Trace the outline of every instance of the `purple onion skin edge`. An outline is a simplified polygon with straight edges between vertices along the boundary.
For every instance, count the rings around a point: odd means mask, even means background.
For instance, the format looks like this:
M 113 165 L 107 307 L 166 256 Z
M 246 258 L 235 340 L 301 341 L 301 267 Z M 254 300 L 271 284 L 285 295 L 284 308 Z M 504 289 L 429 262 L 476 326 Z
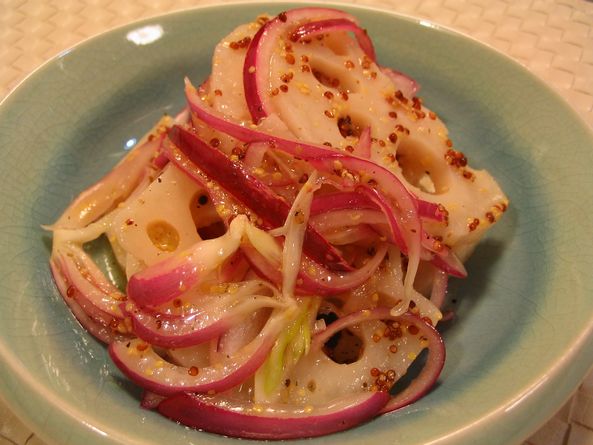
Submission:
M 373 392 L 367 398 L 355 405 L 350 405 L 339 411 L 321 415 L 301 414 L 296 414 L 292 417 L 276 417 L 250 414 L 223 408 L 207 402 L 199 395 L 187 393 L 181 393 L 164 400 L 159 404 L 157 409 L 162 415 L 189 427 L 233 437 L 263 440 L 281 440 L 317 437 L 349 429 L 369 420 L 377 415 L 389 399 L 389 392 Z

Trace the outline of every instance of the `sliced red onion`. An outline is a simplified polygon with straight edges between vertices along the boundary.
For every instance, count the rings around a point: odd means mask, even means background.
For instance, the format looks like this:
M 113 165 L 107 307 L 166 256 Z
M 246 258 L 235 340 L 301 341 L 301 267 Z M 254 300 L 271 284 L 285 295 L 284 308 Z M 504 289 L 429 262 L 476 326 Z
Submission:
M 209 178 L 217 182 L 229 193 L 246 206 L 253 210 L 257 209 L 262 218 L 264 227 L 269 228 L 275 228 L 283 225 L 290 207 L 286 201 L 277 195 L 257 179 L 246 171 L 241 163 L 233 162 L 221 151 L 205 143 L 195 134 L 179 126 L 174 126 L 169 133 L 169 139 L 178 148 Z
M 297 279 L 296 288 L 296 294 L 303 295 L 332 296 L 356 288 L 369 279 L 380 265 L 384 258 L 387 251 L 387 244 L 381 244 L 372 258 L 360 268 L 350 272 L 338 273 L 332 273 L 306 257 L 302 259 L 301 269 Z M 264 257 L 251 246 L 242 246 L 245 254 L 256 273 L 271 282 L 278 284 L 282 282 L 282 276 L 279 262 L 275 263 Z
M 168 164 L 169 160 L 165 154 L 163 153 L 165 152 L 160 151 L 153 160 L 152 163 L 154 167 L 158 170 L 161 170 Z
M 340 210 L 351 210 L 365 209 L 366 213 L 359 220 L 372 225 L 377 223 L 376 218 L 376 209 L 380 209 L 384 220 L 390 229 L 391 238 L 393 242 L 399 232 L 399 224 L 390 205 L 376 189 L 364 185 L 351 192 L 339 192 L 317 196 L 312 203 L 311 214 L 313 215 L 312 224 L 327 237 L 326 232 L 328 228 L 342 227 L 350 225 L 350 219 L 344 217 Z M 422 245 L 424 249 L 423 259 L 432 262 L 435 266 L 453 276 L 460 278 L 466 277 L 467 273 L 463 264 L 446 245 L 437 241 L 423 231 Z M 419 216 L 441 221 L 446 217 L 446 211 L 440 205 L 418 199 L 418 212 Z M 400 241 L 395 243 L 401 248 L 406 248 L 401 236 Z M 335 219 L 338 223 L 333 227 L 327 217 Z M 332 243 L 339 244 L 332 239 Z
M 284 12 L 266 22 L 254 35 L 247 50 L 243 70 L 243 80 L 246 102 L 254 123 L 258 122 L 272 113 L 272 107 L 270 103 L 269 94 L 270 61 L 281 37 L 290 27 L 297 25 L 304 20 L 314 20 L 324 18 L 348 19 L 356 24 L 356 18 L 342 11 L 328 8 L 310 7 L 304 7 Z
M 340 274 L 329 273 L 326 269 L 321 268 L 304 259 L 303 272 L 298 276 L 303 282 L 299 285 L 310 294 L 326 296 L 344 292 L 355 288 L 361 285 L 373 275 L 384 259 L 387 249 L 387 245 L 382 244 L 377 247 L 375 255 L 365 264 L 357 270 Z
M 350 156 L 327 147 L 312 145 L 304 142 L 287 139 L 248 128 L 219 116 L 207 108 L 202 102 L 191 83 L 186 78 L 186 94 L 190 108 L 198 118 L 214 128 L 246 142 L 258 142 L 267 141 L 283 151 L 307 161 L 314 167 L 323 172 L 335 173 L 336 168 L 360 173 L 365 176 L 361 180 L 366 179 L 376 184 L 373 189 L 378 191 L 377 196 L 385 196 L 381 200 L 385 205 L 385 210 L 391 209 L 390 224 L 394 238 L 401 250 L 409 256 L 406 288 L 410 293 L 412 284 L 420 259 L 424 234 L 418 210 L 418 200 L 395 175 L 385 168 L 368 160 Z M 467 275 L 461 262 L 447 249 L 443 249 L 434 256 L 433 264 L 455 276 L 462 277 Z M 397 205 L 392 207 L 384 198 L 389 198 Z M 399 210 L 396 214 L 394 207 Z
M 433 254 L 425 258 L 438 268 L 458 278 L 465 278 L 467 273 L 463 264 L 456 256 L 449 247 L 438 241 L 429 235 L 422 229 L 422 240 L 421 244 L 425 251 L 424 256 L 430 252 Z M 400 223 L 396 218 L 395 214 L 386 198 L 374 188 L 363 185 L 356 190 L 365 195 L 379 207 L 383 213 L 390 228 L 391 237 L 395 242 L 403 253 L 407 253 L 405 242 L 401 233 Z M 441 205 L 430 203 L 426 201 L 417 200 L 419 208 L 418 215 L 421 216 L 420 207 L 425 215 L 438 221 L 446 219 L 446 212 Z
M 360 424 L 374 417 L 385 405 L 389 397 L 389 393 L 378 391 L 376 392 L 366 392 L 333 400 L 327 406 L 319 407 L 308 406 L 300 407 L 289 405 L 257 405 L 243 401 L 231 400 L 221 397 L 210 397 L 196 394 L 180 393 L 161 402 L 158 407 L 159 412 L 169 418 L 191 427 L 228 436 L 264 440 L 283 440 L 316 437 L 344 430 Z
M 420 241 L 420 223 L 416 203 L 416 199 L 396 176 L 383 167 L 369 160 L 353 157 L 323 146 L 318 146 L 299 141 L 287 139 L 248 128 L 219 116 L 207 108 L 197 95 L 195 89 L 186 78 L 186 95 L 190 107 L 197 117 L 214 128 L 246 142 L 259 142 L 266 141 L 274 144 L 279 148 L 294 156 L 307 160 L 315 167 L 326 172 L 334 172 L 337 164 L 341 167 L 357 172 L 363 173 L 376 182 L 379 188 L 398 203 L 403 217 L 408 221 L 409 230 L 416 235 L 408 235 Z
M 190 107 L 197 117 L 214 128 L 246 142 L 258 142 L 267 141 L 273 143 L 279 148 L 294 156 L 307 160 L 315 167 L 325 172 L 334 172 L 337 165 L 350 170 L 363 173 L 375 182 L 382 192 L 391 197 L 400 206 L 402 222 L 409 228 L 404 238 L 415 239 L 419 249 L 421 226 L 417 210 L 416 199 L 396 176 L 383 167 L 368 160 L 346 155 L 326 147 L 313 145 L 299 141 L 291 140 L 257 131 L 225 119 L 208 110 L 196 93 L 195 89 L 186 78 L 186 94 Z
M 140 338 L 153 345 L 168 348 L 178 348 L 196 345 L 218 337 L 223 334 L 235 324 L 240 322 L 251 313 L 262 308 L 284 307 L 286 305 L 271 297 L 253 295 L 236 297 L 231 295 L 223 299 L 217 299 L 209 304 L 204 304 L 186 311 L 183 315 L 177 316 L 142 310 L 133 306 L 126 308 L 127 315 L 131 317 L 133 332 Z M 198 300 L 193 305 L 200 304 L 201 300 L 209 300 L 204 297 Z
M 246 171 L 241 163 L 233 162 L 221 151 L 205 143 L 195 134 L 179 126 L 174 126 L 169 133 L 169 139 L 178 148 L 207 176 L 217 182 L 239 201 L 251 209 L 257 208 L 265 219 L 264 224 L 267 228 L 273 228 L 281 226 L 286 219 L 290 207 L 286 201 L 282 199 L 257 179 Z
M 88 315 L 108 326 L 115 326 L 124 318 L 119 306 L 122 301 L 126 301 L 126 296 L 119 291 L 113 284 L 106 279 L 102 272 L 81 248 L 73 245 L 63 245 L 54 249 L 53 255 L 66 281 L 70 283 L 68 292 L 71 297 L 75 298 L 77 302 Z
M 311 350 L 316 350 L 321 349 L 326 342 L 334 335 L 338 332 L 350 326 L 364 322 L 374 320 L 378 320 L 399 319 L 399 317 L 393 317 L 389 308 L 379 307 L 380 308 L 366 309 L 360 311 L 354 312 L 342 317 L 328 325 L 325 329 L 316 334 L 312 339 L 311 344 Z
M 162 170 L 167 164 L 169 160 L 161 144 L 161 146 L 157 154 L 152 161 L 152 165 L 158 170 Z M 191 119 L 191 113 L 189 107 L 185 106 L 175 117 L 173 120 L 174 123 L 180 125 L 187 124 Z
M 157 154 L 163 141 L 163 137 L 156 137 L 135 148 L 126 156 L 105 176 L 99 181 L 84 191 L 72 202 L 53 226 L 54 228 L 67 229 L 75 229 L 84 227 L 96 220 L 113 208 L 116 203 L 122 201 L 132 192 L 145 176 L 147 168 L 149 168 L 152 160 Z
M 238 249 L 242 238 L 246 216 L 235 218 L 226 234 L 218 238 L 200 241 L 188 249 L 178 253 L 131 276 L 128 282 L 127 289 L 127 296 L 141 307 L 152 306 L 158 306 L 172 300 L 193 287 L 212 271 L 217 268 Z
M 253 143 L 248 145 L 243 161 L 243 165 L 250 169 L 254 169 L 262 165 L 266 153 L 269 148 L 269 145 L 263 142 L 259 143 Z
M 417 198 L 418 211 L 419 217 L 425 218 L 439 222 L 444 222 L 445 224 L 448 220 L 448 213 L 446 209 L 440 204 L 435 203 Z
M 53 278 L 59 291 L 72 313 L 84 329 L 100 341 L 106 344 L 109 344 L 117 340 L 125 340 L 126 336 L 115 331 L 109 326 L 104 325 L 101 321 L 96 320 L 86 313 L 71 294 L 71 286 L 64 275 L 59 264 L 57 264 L 56 259 L 52 258 L 50 261 L 50 266 Z
M 269 62 L 284 24 L 277 17 L 266 22 L 256 33 L 251 41 L 246 54 L 243 70 L 243 78 L 244 90 L 247 106 L 254 122 L 257 123 L 262 119 L 271 114 L 271 107 L 268 97 Z
M 313 36 L 326 33 L 343 31 L 355 33 L 354 34 L 361 49 L 373 62 L 376 61 L 376 55 L 372 41 L 369 37 L 366 30 L 362 28 L 352 21 L 344 18 L 334 18 L 325 20 L 313 21 L 299 26 L 296 30 L 291 33 L 290 38 L 293 42 L 297 42 L 302 39 Z
M 366 195 L 355 191 L 343 191 L 318 195 L 314 197 L 311 207 L 311 216 L 319 215 L 331 211 L 349 209 L 347 210 L 370 209 L 378 209 L 377 205 Z
M 176 167 L 199 185 L 208 195 L 215 208 L 224 208 L 229 210 L 229 212 L 219 213 L 219 217 L 227 227 L 235 216 L 241 214 L 247 214 L 250 212 L 244 206 L 234 200 L 227 192 L 212 181 L 182 152 L 171 143 L 164 143 L 164 149 L 165 153 L 168 158 Z
M 381 67 L 381 71 L 388 77 L 390 78 L 394 85 L 397 90 L 401 91 L 404 96 L 411 98 L 416 95 L 420 88 L 419 84 L 412 78 L 405 74 L 396 70 L 386 67 Z
M 261 253 L 252 245 L 248 243 L 244 243 L 241 248 L 251 267 L 258 276 L 266 280 L 280 288 L 282 281 L 282 275 L 280 258 L 281 254 L 280 248 L 278 248 L 278 258 L 275 260 L 265 256 Z M 302 286 L 297 284 L 297 293 L 302 293 Z
M 400 247 L 402 251 L 408 253 L 409 248 L 408 243 L 416 243 L 420 241 L 421 224 L 416 207 L 416 199 L 407 189 L 399 179 L 385 168 L 370 161 L 338 153 L 320 157 L 313 157 L 308 160 L 313 166 L 321 170 L 334 172 L 337 170 L 344 174 L 349 172 L 360 173 L 360 186 L 366 195 L 372 188 L 374 197 L 367 195 L 381 210 L 384 206 L 392 209 L 390 213 L 398 220 L 396 225 L 398 227 Z M 387 203 L 386 198 L 391 198 L 394 204 Z M 382 196 L 380 204 L 375 197 Z M 372 186 L 366 185 L 369 181 L 376 185 Z M 396 205 L 398 209 L 397 216 L 395 212 Z
M 287 139 L 253 130 L 225 119 L 208 110 L 196 93 L 195 89 L 186 78 L 186 94 L 189 105 L 198 118 L 214 128 L 246 142 L 256 142 L 267 141 L 274 144 L 280 149 L 292 155 L 306 160 L 317 169 L 324 172 L 335 173 L 337 169 L 346 172 L 360 172 L 362 180 L 372 181 L 381 192 L 393 200 L 397 205 L 397 213 L 398 225 L 402 227 L 400 241 L 403 252 L 407 252 L 409 258 L 405 284 L 406 293 L 410 294 L 412 290 L 413 280 L 418 267 L 422 250 L 422 236 L 423 232 L 415 198 L 395 175 L 383 167 L 368 160 L 346 155 L 327 148 Z
M 247 345 L 235 354 L 228 356 L 221 362 L 203 368 L 178 366 L 166 361 L 156 353 L 150 345 L 139 339 L 128 341 L 120 341 L 111 343 L 109 353 L 116 366 L 130 379 L 143 388 L 160 395 L 168 396 L 182 392 L 221 392 L 229 389 L 241 383 L 251 376 L 263 363 L 282 329 L 286 321 L 286 311 L 279 310 L 274 312 L 258 336 Z
M 268 187 L 256 178 L 248 173 L 240 163 L 233 162 L 220 151 L 203 142 L 193 133 L 179 126 L 174 126 L 169 133 L 170 140 L 193 162 L 209 177 L 218 183 L 236 199 L 257 214 L 262 219 L 264 228 L 272 228 L 281 227 L 289 216 L 290 206 L 286 201 L 277 195 Z M 338 251 L 334 248 L 312 227 L 308 226 L 306 232 L 303 248 L 304 253 L 321 264 L 325 265 L 331 270 L 345 271 L 353 268 L 343 259 Z
M 463 278 L 467 277 L 467 272 L 463 264 L 449 246 L 446 245 L 440 240 L 423 231 L 422 238 L 422 244 L 425 256 L 425 260 L 430 262 L 439 269 L 451 275 L 459 278 Z
M 434 253 L 434 254 L 430 261 L 437 268 L 457 278 L 467 278 L 467 271 L 464 265 L 461 261 L 450 248 L 446 246 L 442 246 L 440 250 Z
M 259 131 L 250 127 L 249 124 L 241 124 L 228 120 L 209 108 L 200 97 L 188 78 L 185 78 L 185 92 L 189 107 L 196 116 L 205 123 L 215 129 L 242 141 L 250 143 L 257 142 L 272 142 L 279 145 L 282 143 L 292 147 L 296 151 L 297 146 L 303 148 L 306 152 L 306 156 L 324 156 L 335 151 L 324 146 L 315 146 L 308 144 L 302 144 L 298 141 L 293 141 Z
M 222 266 L 217 269 L 217 282 L 227 283 L 241 281 L 245 276 L 249 268 L 249 264 L 241 250 L 238 250 L 222 264 Z
M 308 159 L 313 166 L 323 171 L 340 171 L 340 176 L 348 178 L 354 172 L 359 172 L 361 184 L 371 183 L 375 186 L 367 188 L 378 198 L 374 201 L 385 212 L 393 236 L 393 240 L 408 257 L 407 273 L 404 282 L 405 295 L 411 295 L 415 276 L 417 272 L 422 252 L 422 237 L 423 231 L 421 221 L 417 211 L 416 200 L 415 196 L 411 194 L 400 180 L 385 168 L 367 160 L 341 154 L 335 154 L 330 156 Z
M 390 229 L 391 241 L 396 244 L 403 253 L 407 255 L 407 245 L 402 234 L 402 230 L 400 227 L 401 222 L 397 220 L 395 213 L 391 205 L 379 191 L 374 188 L 364 185 L 362 185 L 356 188 L 361 193 L 366 196 L 381 210 L 385 217 L 388 225 Z

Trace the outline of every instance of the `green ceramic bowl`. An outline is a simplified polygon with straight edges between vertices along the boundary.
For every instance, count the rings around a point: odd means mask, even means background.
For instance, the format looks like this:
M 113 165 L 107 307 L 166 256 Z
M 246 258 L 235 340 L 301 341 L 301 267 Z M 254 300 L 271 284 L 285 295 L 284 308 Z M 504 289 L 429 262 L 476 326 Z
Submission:
M 431 24 L 377 10 L 351 9 L 370 31 L 382 63 L 411 74 L 420 82 L 425 103 L 445 119 L 455 144 L 468 155 L 474 166 L 489 168 L 511 198 L 511 208 L 468 262 L 470 277 L 452 288 L 458 318 L 444 330 L 449 357 L 438 386 L 416 404 L 351 430 L 305 443 L 351 444 L 360 443 L 405 444 L 511 444 L 523 440 L 559 408 L 593 364 L 593 243 L 591 233 L 593 229 L 593 135 L 565 102 L 517 64 L 473 40 Z M 84 332 L 70 314 L 53 285 L 48 266 L 50 238 L 39 225 L 53 222 L 73 197 L 107 171 L 125 153 L 128 142 L 142 135 L 163 112 L 175 113 L 183 102 L 183 76 L 199 81 L 208 74 L 212 47 L 231 29 L 263 12 L 275 13 L 290 6 L 276 3 L 231 5 L 203 8 L 143 21 L 106 33 L 58 56 L 32 75 L 0 105 L 0 139 L 2 184 L 0 230 L 0 394 L 16 413 L 47 442 L 60 445 L 237 443 L 231 439 L 187 429 L 139 407 L 139 390 L 125 380 L 108 358 L 105 348 Z

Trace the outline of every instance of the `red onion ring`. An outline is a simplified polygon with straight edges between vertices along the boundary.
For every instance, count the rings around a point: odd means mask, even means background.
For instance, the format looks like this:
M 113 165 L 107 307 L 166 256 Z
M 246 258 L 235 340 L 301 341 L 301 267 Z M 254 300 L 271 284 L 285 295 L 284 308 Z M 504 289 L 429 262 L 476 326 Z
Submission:
M 255 296 L 251 296 L 238 301 L 221 311 L 204 308 L 192 309 L 189 313 L 178 316 L 160 313 L 155 311 L 142 310 L 129 304 L 125 309 L 126 313 L 131 319 L 133 332 L 140 338 L 153 345 L 168 348 L 178 348 L 196 345 L 220 336 L 226 332 L 229 328 L 243 319 L 250 313 L 264 307 L 281 306 L 279 303 L 272 305 L 269 297 L 259 298 Z
M 425 218 L 439 222 L 447 223 L 448 213 L 446 209 L 440 204 L 435 203 L 427 201 L 417 198 L 418 212 L 420 217 Z
M 187 426 L 233 437 L 267 440 L 276 440 L 295 439 L 320 436 L 348 429 L 372 418 L 383 408 L 389 398 L 389 393 L 378 391 L 359 394 L 334 400 L 324 407 L 311 407 L 307 409 L 291 406 L 266 406 L 256 410 L 252 403 L 193 394 L 182 393 L 162 401 L 158 406 L 158 412 Z
M 459 278 L 466 278 L 468 274 L 464 265 L 451 249 L 447 246 L 443 246 L 439 251 L 435 252 L 430 261 L 434 266 L 452 276 Z M 427 245 L 431 245 L 429 241 Z
M 225 260 L 236 252 L 239 247 L 241 233 L 233 233 L 229 230 L 226 234 L 218 238 L 200 241 L 193 246 L 145 269 L 132 275 L 128 281 L 127 288 L 127 296 L 141 307 L 153 307 L 161 305 L 170 301 L 197 285 L 209 273 L 222 264 Z
M 216 181 L 236 199 L 257 214 L 262 219 L 264 228 L 274 228 L 282 226 L 289 215 L 290 205 L 260 181 L 247 172 L 240 163 L 234 163 L 221 152 L 205 143 L 193 133 L 179 126 L 174 126 L 169 132 L 169 138 L 189 159 L 209 177 Z M 304 253 L 316 261 L 327 266 L 330 270 L 343 271 L 352 269 L 350 265 L 343 259 L 338 251 L 334 248 L 312 227 L 308 225 L 303 246 Z
M 194 370 L 167 362 L 163 358 L 156 354 L 150 345 L 139 339 L 112 342 L 108 349 L 110 357 L 118 368 L 131 380 L 143 388 L 160 395 L 168 396 L 185 391 L 194 392 L 225 391 L 243 382 L 250 376 L 263 364 L 275 342 L 278 335 L 284 327 L 285 312 L 279 312 L 272 315 L 258 336 L 238 352 L 227 357 L 220 363 Z
M 196 93 L 195 89 L 186 78 L 186 96 L 191 109 L 199 119 L 216 129 L 245 142 L 258 142 L 267 141 L 273 143 L 279 148 L 294 156 L 307 160 L 316 168 L 325 172 L 334 172 L 336 162 L 353 171 L 363 172 L 376 182 L 379 188 L 396 202 L 401 210 L 402 222 L 407 228 L 405 237 L 418 246 L 414 249 L 419 251 L 421 239 L 421 226 L 416 204 L 416 198 L 410 193 L 399 179 L 385 168 L 368 160 L 358 158 L 341 153 L 329 148 L 283 138 L 251 129 L 223 118 L 208 110 Z
M 378 209 L 377 205 L 366 195 L 355 191 L 339 191 L 315 196 L 311 204 L 310 215 L 313 216 L 336 210 L 372 209 L 374 210 Z
M 342 18 L 333 18 L 322 20 L 309 22 L 298 27 L 289 37 L 291 41 L 296 42 L 307 37 L 331 32 L 344 31 L 352 32 L 355 36 L 360 47 L 365 54 L 374 62 L 376 61 L 376 55 L 372 41 L 369 37 L 367 31 L 350 20 Z
M 70 284 L 64 275 L 59 265 L 53 257 L 50 261 L 50 267 L 54 281 L 63 299 L 76 319 L 84 329 L 97 339 L 105 344 L 109 344 L 115 341 L 122 341 L 126 339 L 126 336 L 115 331 L 109 326 L 87 314 L 74 297 L 69 297 Z
M 368 160 L 350 156 L 326 147 L 313 145 L 303 142 L 290 140 L 251 129 L 225 119 L 208 110 L 196 93 L 190 82 L 186 78 L 186 94 L 190 108 L 198 118 L 214 128 L 246 142 L 258 142 L 267 141 L 274 144 L 280 149 L 292 155 L 306 160 L 314 167 L 321 171 L 334 173 L 337 164 L 353 172 L 362 172 L 372 181 L 376 184 L 375 189 L 387 196 L 396 203 L 399 210 L 397 216 L 391 217 L 392 222 L 397 221 L 397 224 L 391 226 L 392 230 L 397 226 L 400 234 L 398 239 L 394 232 L 394 238 L 402 251 L 408 254 L 410 265 L 418 264 L 422 251 L 424 234 L 418 211 L 418 200 L 395 175 L 383 167 Z M 448 248 L 444 248 L 434 256 L 433 264 L 457 277 L 465 277 L 467 274 L 463 265 Z M 431 247 L 428 243 L 423 247 Z
M 403 73 L 393 69 L 386 67 L 381 67 L 381 71 L 392 81 L 396 89 L 400 91 L 405 96 L 409 98 L 414 97 L 417 93 L 419 91 L 420 87 L 416 80 Z
M 374 256 L 362 267 L 353 271 L 341 273 L 332 273 L 307 258 L 303 256 L 301 268 L 299 273 L 295 290 L 297 294 L 305 296 L 309 295 L 328 296 L 335 295 L 356 288 L 369 279 L 380 265 L 387 251 L 387 244 L 381 244 Z M 243 250 L 248 260 L 257 274 L 263 278 L 273 283 L 278 284 L 282 282 L 282 277 L 279 264 L 272 263 L 249 245 L 243 245 Z
M 214 128 L 246 142 L 258 142 L 267 141 L 274 144 L 278 148 L 294 156 L 304 159 L 320 171 L 334 173 L 336 169 L 336 164 L 353 172 L 360 172 L 377 186 L 374 187 L 394 201 L 399 211 L 396 217 L 398 224 L 392 226 L 392 230 L 398 225 L 399 239 L 397 235 L 398 231 L 393 231 L 395 239 L 402 251 L 408 254 L 409 275 L 411 279 L 407 281 L 406 289 L 411 288 L 411 281 L 417 269 L 422 251 L 423 232 L 418 210 L 416 197 L 410 193 L 401 181 L 392 173 L 383 167 L 368 160 L 346 155 L 328 148 L 297 141 L 290 140 L 251 129 L 225 119 L 208 110 L 196 93 L 195 89 L 186 78 L 186 95 L 190 108 L 198 118 Z M 444 267 L 460 276 L 464 276 L 453 256 L 444 248 L 444 253 L 436 256 L 434 264 L 438 267 Z M 389 206 L 395 211 L 394 206 Z
M 69 284 L 64 298 L 74 298 L 87 315 L 106 326 L 117 326 L 124 317 L 119 308 L 120 303 L 126 300 L 126 296 L 122 293 L 104 276 L 102 272 L 81 247 L 68 244 L 64 244 L 52 251 L 52 258 L 64 280 Z
M 244 91 L 247 105 L 254 123 L 258 122 L 272 113 L 272 107 L 270 103 L 268 92 L 269 85 L 269 63 L 271 59 L 279 38 L 290 26 L 294 26 L 303 20 L 314 20 L 324 18 L 332 18 L 349 20 L 354 23 L 358 23 L 354 17 L 342 11 L 330 8 L 307 7 L 290 10 L 282 13 L 268 21 L 260 28 L 252 38 L 246 54 L 243 69 L 243 79 Z
M 386 218 L 388 226 L 390 229 L 391 241 L 395 243 L 404 254 L 407 254 L 407 245 L 402 234 L 402 230 L 400 227 L 401 222 L 396 219 L 395 213 L 391 205 L 387 201 L 384 196 L 380 193 L 375 188 L 364 185 L 359 185 L 357 190 L 368 197 L 382 212 Z

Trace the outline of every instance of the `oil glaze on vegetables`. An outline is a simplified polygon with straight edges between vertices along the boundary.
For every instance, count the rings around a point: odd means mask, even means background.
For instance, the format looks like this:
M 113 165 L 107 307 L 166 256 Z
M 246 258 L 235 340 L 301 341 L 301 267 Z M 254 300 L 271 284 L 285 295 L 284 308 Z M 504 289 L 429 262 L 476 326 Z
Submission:
M 81 193 L 52 226 L 53 246 L 50 263 L 56 285 L 75 317 L 89 333 L 105 344 L 116 367 L 145 391 L 141 404 L 183 424 L 219 434 L 256 439 L 286 439 L 318 436 L 343 430 L 411 404 L 432 389 L 445 363 L 445 345 L 437 329 L 450 276 L 465 278 L 464 262 L 486 231 L 502 216 L 509 202 L 489 173 L 470 168 L 466 155 L 456 148 L 440 118 L 423 104 L 418 83 L 395 67 L 381 66 L 369 35 L 354 16 L 334 9 L 304 7 L 241 25 L 216 46 L 209 78 L 185 80 L 186 108 L 173 118 L 167 116 L 102 180 Z M 128 282 L 124 293 L 102 271 L 83 247 L 105 235 Z M 428 352 L 421 371 L 405 389 L 393 388 L 424 349 Z

